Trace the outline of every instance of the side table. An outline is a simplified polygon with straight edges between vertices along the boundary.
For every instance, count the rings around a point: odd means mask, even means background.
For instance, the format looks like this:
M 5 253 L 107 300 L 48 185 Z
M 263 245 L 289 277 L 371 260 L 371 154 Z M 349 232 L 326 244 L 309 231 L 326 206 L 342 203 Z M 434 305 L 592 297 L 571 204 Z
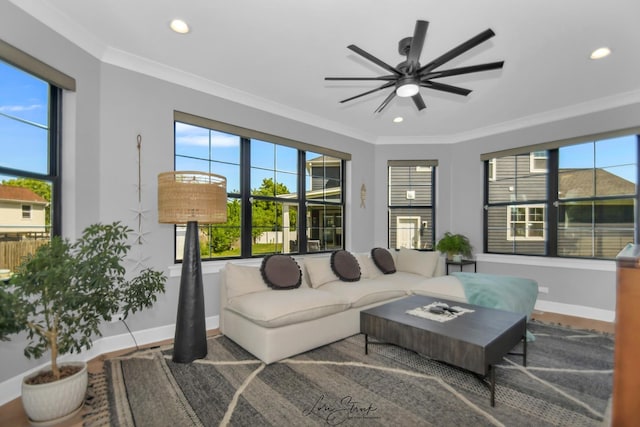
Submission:
M 454 261 L 446 259 L 446 273 L 448 276 L 449 272 L 449 267 L 450 265 L 459 266 L 461 272 L 463 271 L 463 267 L 467 265 L 473 265 L 474 271 L 475 272 L 477 272 L 477 264 L 475 260 L 468 260 Z

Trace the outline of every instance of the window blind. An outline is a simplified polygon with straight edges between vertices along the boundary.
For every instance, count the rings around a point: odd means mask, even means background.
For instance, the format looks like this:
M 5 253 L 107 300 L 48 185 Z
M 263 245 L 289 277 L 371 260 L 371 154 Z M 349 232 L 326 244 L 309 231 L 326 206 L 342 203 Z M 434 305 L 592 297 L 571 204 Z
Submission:
M 433 167 L 438 166 L 438 160 L 388 160 L 388 167 L 405 167 L 420 166 Z

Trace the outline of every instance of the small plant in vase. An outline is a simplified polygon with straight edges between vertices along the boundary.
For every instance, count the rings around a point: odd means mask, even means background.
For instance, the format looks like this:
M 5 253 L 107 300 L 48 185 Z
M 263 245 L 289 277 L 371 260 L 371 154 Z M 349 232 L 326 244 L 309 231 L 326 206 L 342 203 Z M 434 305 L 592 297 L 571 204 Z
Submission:
M 461 234 L 454 234 L 450 232 L 445 232 L 442 238 L 437 242 L 436 249 L 442 253 L 446 253 L 449 260 L 453 260 L 455 255 L 461 255 L 467 258 L 471 257 L 473 248 L 468 238 Z
M 74 243 L 55 235 L 50 242 L 38 248 L 35 253 L 26 257 L 8 284 L 0 288 L 0 339 L 5 340 L 12 334 L 25 331 L 30 341 L 23 352 L 27 358 L 40 358 L 49 350 L 51 361 L 50 368 L 23 379 L 23 406 L 32 421 L 46 421 L 52 419 L 38 411 L 43 406 L 38 395 L 32 403 L 24 392 L 43 383 L 51 384 L 68 382 L 67 376 L 72 376 L 83 370 L 86 378 L 86 364 L 71 363 L 67 367 L 58 363 L 58 356 L 68 353 L 76 353 L 92 348 L 93 336 L 101 336 L 100 325 L 119 313 L 125 318 L 131 313 L 151 306 L 156 301 L 158 293 L 163 293 L 166 279 L 163 273 L 148 269 L 142 270 L 139 275 L 131 279 L 125 277 L 126 270 L 122 263 L 130 248 L 127 242 L 128 234 L 132 230 L 117 222 L 109 225 L 95 224 L 86 228 L 80 238 Z M 79 402 L 54 404 L 63 413 L 62 406 L 71 406 L 72 412 L 82 406 L 86 385 L 86 379 Z M 68 399 L 66 392 L 54 392 L 60 399 Z M 68 414 L 54 414 L 54 419 Z

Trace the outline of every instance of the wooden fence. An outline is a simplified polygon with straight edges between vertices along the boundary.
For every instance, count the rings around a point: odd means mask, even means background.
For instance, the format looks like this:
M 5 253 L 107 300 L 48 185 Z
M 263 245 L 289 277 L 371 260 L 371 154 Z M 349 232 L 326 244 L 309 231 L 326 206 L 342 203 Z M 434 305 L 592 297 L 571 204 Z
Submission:
M 23 258 L 27 255 L 35 252 L 37 248 L 49 242 L 49 239 L 38 239 L 36 240 L 8 241 L 0 241 L 0 269 L 10 269 L 11 271 L 15 271 L 16 267 L 21 264 Z

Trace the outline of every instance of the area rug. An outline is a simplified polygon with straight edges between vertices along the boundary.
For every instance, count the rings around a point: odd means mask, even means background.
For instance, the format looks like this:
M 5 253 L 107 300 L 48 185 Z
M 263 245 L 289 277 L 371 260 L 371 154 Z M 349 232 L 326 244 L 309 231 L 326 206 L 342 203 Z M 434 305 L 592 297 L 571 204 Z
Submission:
M 611 394 L 613 366 L 613 336 L 569 329 L 532 322 L 529 329 L 537 336 L 535 342 L 528 344 L 528 366 L 523 369 L 521 356 L 506 356 L 496 371 L 496 405 L 491 407 L 487 382 L 470 373 L 391 345 L 370 344 L 369 355 L 364 355 L 364 335 L 358 335 L 270 365 L 265 365 L 223 335 L 209 338 L 207 358 L 188 364 L 176 364 L 171 361 L 171 347 L 164 347 L 141 351 L 105 361 L 104 375 L 91 378 L 94 394 L 93 411 L 85 418 L 85 426 L 275 426 L 337 425 L 458 426 L 504 425 L 511 426 L 593 426 L 602 424 Z

